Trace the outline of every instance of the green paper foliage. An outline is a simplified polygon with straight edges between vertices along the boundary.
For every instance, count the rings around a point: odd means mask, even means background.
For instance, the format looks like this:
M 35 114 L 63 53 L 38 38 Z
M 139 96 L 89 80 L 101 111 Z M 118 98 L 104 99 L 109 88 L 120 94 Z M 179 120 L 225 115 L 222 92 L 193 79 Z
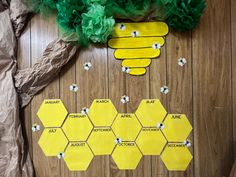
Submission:
M 57 18 L 58 23 L 63 30 L 68 30 L 73 29 L 74 31 L 76 27 L 81 25 L 82 19 L 81 15 L 84 11 L 85 13 L 86 8 L 82 0 L 59 0 L 59 1 L 56 6 L 58 11 Z
M 115 20 L 111 17 L 106 17 L 105 11 L 105 7 L 100 5 L 101 4 L 93 3 L 95 4 L 91 4 L 89 8 L 87 13 L 83 13 L 82 16 L 82 31 L 85 36 L 93 42 L 96 43 L 104 43 L 106 42 L 108 37 L 111 33 L 113 29 L 114 23 L 115 25 Z
M 156 13 L 157 19 L 166 20 L 166 21 L 170 27 L 176 30 L 181 31 L 185 31 L 190 30 L 196 27 L 206 6 L 206 4 L 205 0 L 155 0 L 155 4 L 157 8 Z
M 107 0 L 106 9 L 106 13 L 117 18 L 130 19 L 134 21 L 138 21 L 143 18 L 147 16 L 148 13 L 150 8 L 151 2 L 150 0 Z
M 26 6 L 30 7 L 33 12 L 40 13 L 43 15 L 41 16 L 47 17 L 54 12 L 55 12 L 56 8 L 56 0 L 24 0 L 24 2 L 28 5 Z

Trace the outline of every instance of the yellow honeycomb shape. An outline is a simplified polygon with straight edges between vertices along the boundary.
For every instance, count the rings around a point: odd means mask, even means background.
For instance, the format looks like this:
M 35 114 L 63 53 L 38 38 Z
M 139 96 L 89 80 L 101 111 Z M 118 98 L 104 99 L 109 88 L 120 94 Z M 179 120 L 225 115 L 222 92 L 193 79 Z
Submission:
M 137 119 L 135 115 L 136 114 L 118 114 L 118 115 L 115 120 L 112 126 L 112 130 L 113 130 L 116 136 L 117 137 L 121 138 L 124 141 L 134 141 L 136 138 L 142 127 L 138 120 Z
M 65 151 L 65 155 L 64 159 L 66 163 L 69 170 L 74 171 L 83 171 L 87 170 L 88 167 L 94 156 L 86 142 L 70 142 Z
M 143 155 L 160 155 L 167 142 L 167 141 L 160 130 L 161 129 L 155 128 L 143 128 L 138 137 L 136 141 L 137 144 L 141 151 Z
M 88 113 L 89 116 L 91 120 L 95 127 L 96 126 L 111 126 L 111 125 L 115 118 L 117 114 L 117 111 L 110 99 L 95 99 L 92 104 Z
M 64 134 L 60 128 L 45 128 L 38 142 L 39 145 L 43 151 L 46 156 L 57 156 L 59 153 L 64 152 L 65 149 L 68 143 L 68 141 Z
M 133 142 L 123 142 L 119 144 L 118 144 L 112 154 L 112 157 L 117 166 L 120 170 L 132 170 L 136 169 L 136 168 L 140 161 L 142 157 L 142 154 L 135 143 Z
M 159 99 L 145 99 L 143 100 L 142 100 L 138 108 L 135 113 L 138 118 L 143 126 L 146 127 L 156 127 L 158 123 L 162 122 L 165 117 L 167 113 L 165 109 L 161 103 Z
M 165 165 L 169 171 L 185 171 L 187 168 L 193 157 L 189 150 L 184 144 L 174 143 L 169 143 L 166 147 L 161 155 L 161 158 Z
M 59 99 L 47 99 L 45 100 L 44 100 L 40 107 L 38 112 L 37 113 L 38 116 L 45 128 L 46 127 L 60 127 L 64 121 L 68 113 L 61 100 Z
M 90 121 L 87 115 L 82 114 L 78 113 L 72 113 L 74 114 L 69 114 L 69 115 L 66 120 L 62 127 L 62 128 L 66 135 L 70 142 L 71 141 L 86 141 L 89 135 L 93 128 L 93 126 Z
M 192 127 L 186 116 L 187 115 L 181 114 L 168 114 L 165 120 L 164 121 L 164 128 L 162 131 L 166 137 L 169 143 L 170 142 L 182 142 L 186 140 L 192 129 Z
M 115 140 L 116 138 L 110 127 L 101 127 L 97 128 L 94 128 L 87 141 L 92 150 L 95 155 L 110 155 L 112 152 L 116 144 L 115 145 Z

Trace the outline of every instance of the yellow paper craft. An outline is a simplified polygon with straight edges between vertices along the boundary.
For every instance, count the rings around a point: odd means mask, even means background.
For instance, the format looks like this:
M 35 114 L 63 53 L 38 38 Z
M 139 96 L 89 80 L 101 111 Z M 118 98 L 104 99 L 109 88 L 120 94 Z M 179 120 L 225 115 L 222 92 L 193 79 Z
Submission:
M 127 67 L 134 68 L 132 67 L 137 68 L 144 68 L 150 65 L 151 61 L 151 59 L 124 59 L 122 62 L 122 66 L 125 67 Z
M 94 128 L 94 129 L 91 134 L 87 142 L 89 142 L 88 143 L 92 150 L 95 155 L 110 155 L 112 152 L 115 146 L 115 140 L 116 138 L 110 127 L 105 128 L 105 127 L 103 128 Z
M 65 149 L 67 145 L 68 141 L 64 134 L 60 128 L 45 128 L 40 138 L 38 143 L 41 148 L 46 156 L 56 156 L 60 153 L 64 152 Z
M 158 45 L 163 46 L 165 42 L 163 37 L 137 37 L 135 38 L 113 38 L 108 41 L 108 43 L 109 47 L 117 49 L 122 48 L 126 49 L 131 48 L 149 48 L 154 47 L 155 44 L 160 44 Z
M 129 37 L 146 36 L 163 36 L 167 35 L 169 31 L 168 26 L 166 23 L 162 22 L 144 22 L 140 23 L 117 23 L 114 28 L 114 30 L 112 34 L 112 37 Z M 137 34 L 134 33 L 136 32 Z
M 134 141 L 139 133 L 142 127 L 135 115 L 136 114 L 118 114 L 118 115 L 115 120 L 112 126 L 112 129 L 116 136 L 122 139 L 122 141 Z M 127 131 L 128 130 L 130 131 Z
M 94 156 L 87 144 L 86 142 L 72 142 L 71 144 L 70 142 L 65 152 L 65 157 L 64 159 L 69 170 L 74 171 L 85 171 L 88 167 Z
M 136 168 L 143 155 L 161 155 L 161 158 L 168 170 L 185 171 L 192 159 L 191 152 L 187 149 L 191 143 L 187 138 L 192 129 L 191 125 L 187 118 L 184 114 L 168 114 L 159 99 L 146 99 L 142 100 L 135 113 L 117 113 L 115 106 L 110 99 L 98 99 L 94 100 L 87 112 L 83 114 L 79 113 L 72 113 L 64 117 L 67 112 L 60 99 L 54 100 L 44 100 L 44 101 L 38 112 L 40 120 L 47 126 L 53 126 L 44 129 L 38 143 L 42 150 L 46 156 L 56 156 L 64 160 L 70 171 L 86 171 L 94 156 L 103 155 L 111 155 L 119 170 L 132 170 Z M 47 113 L 53 117 L 53 112 L 57 116 L 51 120 L 49 116 L 48 120 L 44 117 L 48 117 Z M 131 72 L 135 69 L 146 69 L 144 68 L 131 68 Z M 57 111 L 64 116 L 59 115 L 55 110 L 55 106 Z
M 83 114 L 78 113 L 76 114 L 69 114 L 68 118 L 66 119 L 65 123 L 64 123 L 62 128 L 65 133 L 65 134 L 70 141 L 86 141 L 89 135 L 93 128 L 93 126 L 89 119 L 87 115 L 83 115 Z
M 117 59 L 130 59 L 145 58 L 143 59 L 150 58 L 155 58 L 159 56 L 160 55 L 160 51 L 159 49 L 147 48 L 141 48 L 137 49 L 117 49 L 114 54 Z
M 136 141 L 137 144 L 144 156 L 145 155 L 160 155 L 167 142 L 167 141 L 163 135 L 160 129 L 156 128 L 143 128 Z
M 106 99 L 95 99 L 92 104 L 88 113 L 88 117 L 89 116 L 91 120 L 95 127 L 96 126 L 111 126 L 111 125 L 115 118 L 117 114 L 117 110 L 116 109 L 111 101 L 112 100 Z M 104 115 L 105 113 L 105 117 Z
M 126 70 L 122 70 L 123 72 L 128 73 L 135 76 L 142 75 L 146 73 L 146 69 L 144 69 L 150 65 L 150 59 L 154 58 L 159 57 L 161 48 L 165 42 L 165 36 L 168 32 L 168 27 L 166 23 L 162 22 L 146 22 L 142 23 L 119 23 L 115 25 L 114 31 L 112 37 L 108 42 L 108 46 L 115 49 L 114 55 L 116 59 L 123 60 L 122 65 L 124 67 L 128 67 L 131 72 L 126 72 Z M 135 61 L 126 61 L 127 60 L 133 60 Z M 136 69 L 141 68 L 143 69 Z
M 192 127 L 186 116 L 187 115 L 181 114 L 168 114 L 164 122 L 165 127 L 163 130 L 163 132 L 169 142 L 183 142 L 186 140 L 192 129 Z
M 142 155 L 136 144 L 133 142 L 125 142 L 117 145 L 112 155 L 112 157 L 115 162 L 120 170 L 133 169 L 135 169 L 137 166 L 142 157 Z
M 139 76 L 140 75 L 144 75 L 146 73 L 146 69 L 144 68 L 130 68 L 130 70 L 129 74 L 132 75 Z
M 169 171 L 185 171 L 187 168 L 193 157 L 192 156 L 190 152 L 187 147 L 182 144 L 174 143 L 169 143 L 162 153 L 161 158 L 165 165 Z

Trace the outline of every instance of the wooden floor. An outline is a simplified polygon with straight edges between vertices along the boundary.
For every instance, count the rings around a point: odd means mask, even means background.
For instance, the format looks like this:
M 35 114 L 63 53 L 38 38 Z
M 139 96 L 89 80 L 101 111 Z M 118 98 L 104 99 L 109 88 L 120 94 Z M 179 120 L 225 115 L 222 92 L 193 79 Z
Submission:
M 98 48 L 94 47 L 80 51 L 72 61 L 61 71 L 60 76 L 43 91 L 34 98 L 30 105 L 24 109 L 24 119 L 30 154 L 33 160 L 37 177 L 181 177 L 185 176 L 192 177 L 228 177 L 231 166 L 236 155 L 236 38 L 236 0 L 208 0 L 207 9 L 197 29 L 192 32 L 184 33 L 170 32 L 166 39 L 166 43 L 161 52 L 161 57 L 157 60 L 153 60 L 146 75 L 141 77 L 132 77 L 121 72 L 120 63 L 113 58 L 113 50 L 105 47 Z M 120 171 L 109 156 L 95 157 L 87 172 L 81 172 L 73 173 L 69 172 L 64 162 L 54 158 L 46 158 L 37 143 L 41 133 L 31 133 L 31 127 L 33 123 L 41 124 L 36 114 L 41 103 L 45 98 L 61 98 L 65 104 L 69 112 L 80 112 L 82 107 L 89 107 L 94 98 L 111 98 L 119 112 L 134 112 L 142 98 L 159 98 L 165 106 L 169 113 L 186 113 L 194 128 L 190 138 L 193 144 L 191 151 L 195 157 L 186 172 L 168 172 L 158 156 L 145 156 L 135 171 Z M 32 19 L 25 32 L 19 41 L 18 59 L 20 68 L 30 67 L 35 63 L 48 43 L 58 37 L 58 31 L 54 20 L 45 21 L 41 17 L 37 16 Z M 69 91 L 69 86 L 73 83 L 78 84 L 80 90 L 76 94 Z M 126 94 L 130 97 L 130 102 L 126 105 L 120 103 L 120 97 Z M 166 95 L 160 94 L 160 87 L 164 85 L 168 85 L 170 92 Z M 176 62 L 181 57 L 187 58 L 187 64 L 182 68 Z M 91 71 L 83 70 L 83 64 L 89 61 L 93 64 Z

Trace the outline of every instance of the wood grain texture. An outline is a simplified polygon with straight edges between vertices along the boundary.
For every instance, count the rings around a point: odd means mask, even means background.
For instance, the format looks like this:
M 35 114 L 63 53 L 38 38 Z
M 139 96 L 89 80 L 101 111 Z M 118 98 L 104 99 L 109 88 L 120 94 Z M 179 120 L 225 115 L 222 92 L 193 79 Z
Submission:
M 231 68 L 230 25 L 230 1 L 228 0 L 223 1 L 219 0 L 208 0 L 208 7 L 202 19 L 198 28 L 193 32 L 192 41 L 193 81 L 193 95 L 194 101 L 193 105 L 194 113 L 194 164 L 195 166 L 194 173 L 196 177 L 200 176 L 215 177 L 229 176 L 229 172 L 233 162 L 232 135 L 231 91 Z M 223 11 L 219 10 L 219 11 L 215 9 L 224 9 Z
M 31 104 L 24 109 L 24 120 L 25 134 L 27 138 L 37 177 L 162 177 L 228 177 L 233 161 L 233 157 L 236 158 L 236 68 L 236 62 L 235 58 L 236 52 L 236 0 L 207 0 L 207 9 L 198 27 L 192 32 L 184 33 L 170 32 L 166 39 L 166 43 L 161 51 L 161 55 L 158 60 L 153 60 L 146 75 L 138 77 L 128 75 L 121 72 L 121 62 L 114 59 L 113 49 L 109 49 L 105 46 L 92 46 L 86 49 L 81 49 L 61 72 L 60 77 L 53 82 L 42 92 L 35 96 Z M 31 127 L 33 123 L 42 125 L 36 114 L 41 103 L 45 98 L 61 98 L 69 112 L 80 112 L 83 107 L 89 107 L 94 99 L 103 98 L 110 98 L 119 112 L 135 112 L 141 100 L 147 98 L 159 98 L 170 113 L 185 113 L 193 126 L 193 131 L 189 137 L 193 144 L 191 148 L 194 158 L 186 172 L 169 172 L 158 156 L 144 156 L 136 170 L 130 171 L 119 171 L 110 156 L 96 156 L 86 172 L 70 172 L 67 168 L 65 163 L 55 158 L 49 158 L 45 157 L 37 142 L 43 130 L 38 133 L 31 133 Z M 18 61 L 20 68 L 28 67 L 35 63 L 48 43 L 58 36 L 55 20 L 44 21 L 41 17 L 35 16 L 19 41 Z M 129 104 L 123 104 L 119 101 L 122 95 L 127 95 L 131 98 Z M 75 93 L 69 91 L 69 86 L 75 82 L 79 87 L 79 91 Z M 160 87 L 165 85 L 169 87 L 170 92 L 166 95 L 160 94 Z M 188 63 L 181 68 L 177 61 L 179 57 L 185 57 Z M 84 62 L 92 62 L 92 68 L 87 72 L 83 67 Z
M 185 114 L 193 126 L 192 96 L 192 70 L 191 47 L 191 33 L 178 33 L 172 32 L 168 35 L 166 44 L 167 46 L 167 85 L 169 88 L 169 94 L 167 94 L 167 112 L 170 113 Z M 188 167 L 187 171 L 183 172 L 169 172 L 169 177 L 181 177 L 186 176 L 193 177 L 193 159 L 191 163 Z M 187 63 L 182 67 L 178 65 L 178 59 L 182 57 L 186 58 Z M 191 133 L 188 139 L 193 142 L 193 133 Z M 193 149 L 191 149 L 192 155 L 193 153 Z
M 233 145 L 234 155 L 234 159 L 236 159 L 236 79 L 235 81 L 236 75 L 236 2 L 235 0 L 231 0 L 231 47 L 232 51 L 231 55 L 232 67 L 232 102 L 233 116 L 232 114 L 233 122 Z
M 31 24 L 31 60 L 33 65 L 36 62 L 38 57 L 40 56 L 45 48 L 50 42 L 58 37 L 58 32 L 57 28 L 55 24 L 55 19 L 51 19 L 47 21 L 39 16 L 37 16 L 32 19 Z M 36 175 L 38 177 L 60 177 L 60 161 L 55 157 L 46 157 L 41 149 L 38 144 L 38 141 L 42 132 L 43 127 L 39 133 L 32 133 L 32 137 L 33 141 L 32 143 L 33 147 L 33 159 Z M 41 104 L 45 98 L 51 99 L 55 98 L 59 98 L 59 80 L 57 79 L 51 83 L 39 94 L 35 96 L 31 103 L 31 115 L 32 123 L 40 124 L 42 128 L 43 126 L 40 121 L 37 116 L 37 112 Z
M 160 57 L 156 60 L 157 59 L 152 60 L 152 62 L 150 66 L 150 71 L 149 69 L 150 77 L 149 75 L 150 83 L 149 90 L 150 94 L 150 98 L 156 98 L 160 99 L 164 107 L 167 108 L 166 99 L 166 95 L 161 93 L 160 92 L 160 88 L 163 86 L 167 85 L 167 79 L 166 81 L 167 76 L 166 65 L 167 67 L 166 54 L 167 45 L 165 44 L 163 48 L 161 49 L 161 53 Z M 168 172 L 163 162 L 161 161 L 160 156 L 152 156 L 151 159 L 151 176 L 154 177 L 166 177 L 168 176 Z

